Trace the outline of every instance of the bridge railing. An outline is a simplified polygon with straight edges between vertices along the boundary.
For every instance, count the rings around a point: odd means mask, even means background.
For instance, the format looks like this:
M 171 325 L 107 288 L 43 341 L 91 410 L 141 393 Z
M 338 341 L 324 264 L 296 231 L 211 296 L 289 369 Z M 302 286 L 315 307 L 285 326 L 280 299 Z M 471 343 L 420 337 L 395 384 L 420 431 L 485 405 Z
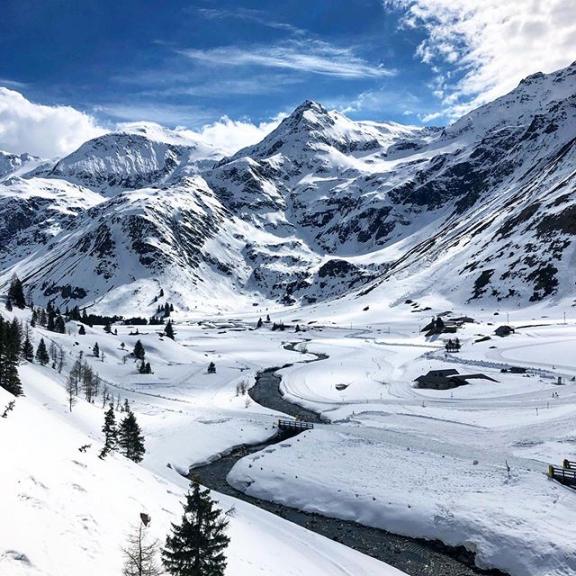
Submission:
M 277 425 L 278 429 L 282 430 L 293 431 L 302 431 L 312 429 L 315 427 L 312 423 L 300 420 L 295 420 L 279 419 Z
M 548 470 L 548 478 L 554 479 L 563 484 L 572 486 L 576 485 L 576 469 L 570 468 L 560 467 L 549 465 Z

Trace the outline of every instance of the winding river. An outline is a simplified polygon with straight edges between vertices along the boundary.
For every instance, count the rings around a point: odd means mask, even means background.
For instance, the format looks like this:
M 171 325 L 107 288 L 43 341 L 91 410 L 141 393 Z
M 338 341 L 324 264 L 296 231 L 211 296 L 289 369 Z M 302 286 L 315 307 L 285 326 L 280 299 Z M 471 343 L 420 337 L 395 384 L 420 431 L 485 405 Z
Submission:
M 238 460 L 247 455 L 261 450 L 286 438 L 280 434 L 259 445 L 244 445 L 236 448 L 212 463 L 190 469 L 190 477 L 209 488 L 245 501 L 322 535 L 382 561 L 403 571 L 412 576 L 463 576 L 482 575 L 505 576 L 503 572 L 495 570 L 483 570 L 475 567 L 473 554 L 462 547 L 449 547 L 438 541 L 430 541 L 396 535 L 383 530 L 368 527 L 349 521 L 345 521 L 299 510 L 249 496 L 231 487 L 226 480 L 228 474 Z M 249 392 L 253 400 L 264 406 L 294 417 L 317 423 L 325 423 L 324 419 L 317 413 L 286 400 L 280 390 L 281 377 L 277 372 L 289 365 L 278 368 L 270 368 L 262 371 L 257 375 L 256 382 Z M 308 353 L 315 357 L 303 362 L 313 362 L 325 359 L 327 355 Z M 284 345 L 287 350 L 296 351 L 297 342 Z

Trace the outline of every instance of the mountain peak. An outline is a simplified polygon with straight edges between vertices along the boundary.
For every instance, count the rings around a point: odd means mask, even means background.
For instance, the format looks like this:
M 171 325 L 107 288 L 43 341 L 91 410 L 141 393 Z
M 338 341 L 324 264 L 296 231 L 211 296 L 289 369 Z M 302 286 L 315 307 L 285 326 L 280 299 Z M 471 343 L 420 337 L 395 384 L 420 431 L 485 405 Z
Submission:
M 301 104 L 293 111 L 292 115 L 299 114 L 309 110 L 317 113 L 326 114 L 328 113 L 328 110 L 318 102 L 311 100 L 306 100 Z

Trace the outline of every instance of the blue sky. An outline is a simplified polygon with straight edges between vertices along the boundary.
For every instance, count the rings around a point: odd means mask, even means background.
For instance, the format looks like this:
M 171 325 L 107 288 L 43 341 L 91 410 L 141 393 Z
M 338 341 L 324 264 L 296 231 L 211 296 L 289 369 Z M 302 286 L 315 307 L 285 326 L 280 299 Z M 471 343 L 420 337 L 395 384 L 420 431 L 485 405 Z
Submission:
M 0 22 L 0 43 L 3 54 L 12 56 L 0 59 L 0 78 L 30 99 L 47 104 L 67 104 L 109 120 L 152 120 L 169 125 L 180 124 L 198 126 L 224 115 L 261 121 L 291 109 L 307 98 L 346 110 L 351 116 L 414 122 L 440 106 L 427 84 L 432 80 L 431 68 L 415 57 L 417 47 L 424 38 L 424 31 L 402 29 L 398 22 L 404 11 L 385 7 L 380 0 L 250 1 L 231 2 L 193 1 L 124 1 L 4 0 Z
M 153 121 L 170 127 L 183 126 L 207 135 L 205 128 L 212 125 L 220 143 L 230 138 L 239 144 L 250 143 L 273 127 L 275 119 L 310 98 L 355 118 L 421 124 L 444 124 L 514 88 L 522 78 L 537 71 L 550 72 L 576 60 L 576 4 L 571 0 L 262 0 L 5 0 L 1 1 L 0 36 L 0 149 L 51 156 L 66 153 L 87 139 L 126 122 Z

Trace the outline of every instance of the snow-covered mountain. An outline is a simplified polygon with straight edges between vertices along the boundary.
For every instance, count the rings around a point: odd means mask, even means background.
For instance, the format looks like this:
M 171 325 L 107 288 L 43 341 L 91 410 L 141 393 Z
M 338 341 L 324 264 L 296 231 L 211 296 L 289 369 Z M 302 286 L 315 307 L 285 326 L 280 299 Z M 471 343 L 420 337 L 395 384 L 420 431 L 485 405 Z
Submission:
M 5 152 L 0 150 L 0 181 L 4 180 L 12 176 L 30 171 L 34 167 L 38 165 L 42 162 L 40 158 L 27 153 L 21 154 L 16 154 Z
M 576 64 L 552 74 L 530 76 L 509 94 L 470 113 L 443 130 L 384 123 L 355 122 L 314 102 L 305 102 L 260 142 L 226 158 L 210 147 L 154 125 L 138 125 L 91 140 L 52 166 L 38 168 L 19 178 L 8 178 L 1 184 L 0 201 L 5 248 L 0 255 L 3 281 L 15 270 L 23 278 L 36 301 L 54 300 L 60 304 L 94 304 L 120 311 L 135 305 L 147 311 L 161 287 L 184 309 L 196 306 L 225 307 L 233 297 L 244 303 L 274 300 L 286 303 L 309 302 L 377 289 L 415 297 L 432 291 L 458 303 L 491 298 L 516 306 L 548 298 L 574 298 L 576 276 L 573 271 L 576 208 L 574 203 L 576 139 Z M 15 225 L 7 214 L 18 213 Z
M 202 165 L 211 165 L 217 156 L 216 151 L 203 144 L 177 144 L 151 138 L 147 135 L 132 133 L 111 133 L 86 142 L 77 150 L 61 160 L 47 172 L 46 176 L 64 179 L 110 195 L 128 189 L 136 189 L 151 185 L 166 185 L 176 182 L 184 176 L 197 172 Z

